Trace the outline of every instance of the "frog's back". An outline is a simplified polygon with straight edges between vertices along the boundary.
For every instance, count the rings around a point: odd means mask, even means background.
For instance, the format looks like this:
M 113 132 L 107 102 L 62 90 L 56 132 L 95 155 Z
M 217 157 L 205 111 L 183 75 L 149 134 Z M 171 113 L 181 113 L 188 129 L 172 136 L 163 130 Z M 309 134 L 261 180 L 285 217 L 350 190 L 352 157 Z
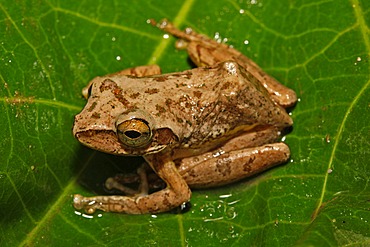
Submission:
M 237 64 L 233 62 L 225 62 L 209 68 L 198 68 L 182 72 L 159 75 L 141 78 L 126 77 L 112 78 L 120 89 L 119 100 L 124 106 L 127 112 L 140 110 L 150 114 L 154 121 L 156 129 L 168 128 L 178 137 L 180 144 L 196 142 L 200 144 L 199 140 L 206 142 L 236 129 L 251 129 L 258 126 L 275 126 L 281 129 L 292 124 L 292 121 L 284 109 L 273 102 L 265 88 L 251 75 Z
M 206 139 L 208 136 L 226 133 L 235 129 L 243 126 L 247 129 L 257 126 L 275 126 L 280 129 L 292 125 L 292 120 L 283 108 L 274 103 L 267 91 L 258 81 L 245 70 L 233 62 L 220 63 L 217 67 L 207 68 L 201 68 L 192 70 L 192 74 L 187 80 L 183 80 L 181 85 L 169 92 L 169 96 L 166 99 L 166 105 L 174 118 L 178 121 L 182 123 L 182 128 L 186 138 L 192 136 L 196 136 Z

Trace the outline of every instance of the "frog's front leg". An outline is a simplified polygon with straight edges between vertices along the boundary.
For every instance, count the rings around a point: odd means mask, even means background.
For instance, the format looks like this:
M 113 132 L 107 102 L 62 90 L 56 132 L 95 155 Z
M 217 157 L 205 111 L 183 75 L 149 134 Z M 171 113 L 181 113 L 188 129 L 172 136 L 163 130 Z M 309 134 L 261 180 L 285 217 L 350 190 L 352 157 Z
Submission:
M 202 188 L 213 187 L 231 183 L 253 175 L 272 167 L 285 162 L 289 159 L 290 151 L 287 145 L 283 143 L 274 143 L 260 146 L 225 152 L 221 149 L 211 153 L 207 153 L 200 156 L 182 159 L 178 167 L 180 173 L 191 188 Z
M 79 210 L 83 209 L 89 214 L 94 213 L 97 209 L 102 211 L 123 213 L 134 214 L 155 213 L 165 212 L 174 208 L 189 200 L 191 195 L 191 192 L 187 184 L 178 172 L 176 167 L 169 154 L 165 153 L 166 154 L 158 153 L 160 154 L 147 155 L 145 158 L 155 172 L 167 183 L 167 188 L 149 195 L 132 197 L 122 196 L 106 196 L 84 197 L 78 194 L 74 196 L 74 207 Z

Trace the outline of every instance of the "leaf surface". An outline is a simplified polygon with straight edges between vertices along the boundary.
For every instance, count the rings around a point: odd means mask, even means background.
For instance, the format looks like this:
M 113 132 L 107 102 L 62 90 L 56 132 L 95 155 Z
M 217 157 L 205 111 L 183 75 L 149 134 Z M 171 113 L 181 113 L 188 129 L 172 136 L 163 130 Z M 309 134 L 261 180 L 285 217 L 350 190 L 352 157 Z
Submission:
M 218 244 L 266 246 L 341 246 L 346 245 L 365 246 L 370 244 L 370 192 L 369 188 L 370 126 L 369 56 L 370 52 L 370 2 L 365 0 L 274 1 L 270 0 L 244 1 L 179 1 L 103 1 L 41 0 L 12 1 L 7 0 L 0 2 L 0 97 L 1 101 L 0 164 L 0 242 L 2 246 L 64 246 L 68 245 L 99 246 L 135 245 L 140 246 L 214 246 Z M 81 110 L 85 103 L 80 90 L 95 76 L 111 73 L 133 66 L 158 63 L 165 72 L 181 71 L 190 68 L 185 51 L 175 51 L 173 38 L 164 39 L 162 32 L 146 23 L 149 18 L 160 19 L 167 18 L 183 29 L 186 25 L 211 37 L 219 35 L 222 39 L 254 60 L 271 75 L 297 92 L 300 100 L 292 112 L 294 130 L 286 136 L 285 142 L 290 146 L 292 154 L 290 162 L 259 175 L 232 185 L 210 190 L 194 191 L 189 212 L 182 214 L 169 213 L 137 216 L 107 213 L 98 213 L 91 217 L 75 212 L 72 206 L 72 195 L 76 193 L 91 195 L 104 193 L 102 183 L 120 169 L 132 169 L 142 161 L 137 158 L 115 157 L 82 147 L 72 136 L 73 117 Z

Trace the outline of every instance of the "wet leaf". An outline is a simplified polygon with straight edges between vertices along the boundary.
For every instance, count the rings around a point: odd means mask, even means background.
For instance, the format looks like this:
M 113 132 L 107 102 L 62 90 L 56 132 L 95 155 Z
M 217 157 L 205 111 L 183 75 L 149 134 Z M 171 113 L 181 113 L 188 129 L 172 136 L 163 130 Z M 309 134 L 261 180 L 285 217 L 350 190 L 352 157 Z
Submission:
M 1 246 L 64 246 L 68 245 L 97 246 L 137 245 L 142 246 L 162 245 L 177 246 L 214 246 L 219 243 L 233 245 L 276 246 L 309 245 L 316 246 L 369 245 L 370 197 L 369 183 L 370 137 L 370 92 L 369 87 L 370 21 L 368 1 L 273 1 L 269 0 L 243 1 L 103 1 L 39 0 L 13 1 L 5 0 L 0 3 L 0 91 L 1 95 L 0 170 Z M 80 94 L 81 88 L 96 76 L 115 72 L 128 67 L 153 63 L 159 64 L 165 72 L 180 71 L 190 68 L 185 52 L 174 50 L 174 38 L 164 39 L 162 33 L 147 23 L 148 18 L 161 19 L 165 17 L 173 21 L 180 27 L 190 26 L 200 32 L 212 37 L 217 33 L 225 41 L 253 59 L 264 69 L 284 84 L 296 91 L 300 100 L 292 112 L 294 128 L 284 141 L 291 147 L 292 157 L 289 163 L 233 185 L 211 190 L 200 190 L 193 193 L 191 210 L 183 214 L 170 213 L 137 216 L 99 212 L 92 217 L 76 214 L 71 203 L 73 193 L 88 195 L 104 193 L 102 183 L 118 169 L 134 169 L 141 159 L 114 157 L 84 148 L 71 135 L 73 118 L 86 103 Z

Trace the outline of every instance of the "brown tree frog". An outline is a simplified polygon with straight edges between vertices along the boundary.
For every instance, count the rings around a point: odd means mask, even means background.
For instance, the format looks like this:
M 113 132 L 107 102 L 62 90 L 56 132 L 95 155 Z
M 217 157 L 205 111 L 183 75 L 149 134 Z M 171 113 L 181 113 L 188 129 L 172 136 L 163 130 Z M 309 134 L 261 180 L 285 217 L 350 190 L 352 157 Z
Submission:
M 74 196 L 74 207 L 79 210 L 83 209 L 88 213 L 93 213 L 96 209 L 106 211 L 133 214 L 156 213 L 168 211 L 190 200 L 191 194 L 190 188 L 205 188 L 228 184 L 263 171 L 269 168 L 285 162 L 290 158 L 290 151 L 287 145 L 281 142 L 277 142 L 283 130 L 294 123 L 284 108 L 295 105 L 297 99 L 294 91 L 282 85 L 264 72 L 253 62 L 235 49 L 199 34 L 188 28 L 183 32 L 177 29 L 170 23 L 165 20 L 156 25 L 166 32 L 175 36 L 186 42 L 189 55 L 198 68 L 176 73 L 161 74 L 159 67 L 154 65 L 137 67 L 106 76 L 94 78 L 83 92 L 88 99 L 86 106 L 75 118 L 73 134 L 83 144 L 94 149 L 111 154 L 120 155 L 142 156 L 152 169 L 166 184 L 165 188 L 149 195 L 145 169 L 138 169 L 141 181 L 140 191 L 136 194 L 112 178 L 108 179 L 106 185 L 111 188 L 120 189 L 128 195 L 118 195 L 85 197 L 78 194 Z

